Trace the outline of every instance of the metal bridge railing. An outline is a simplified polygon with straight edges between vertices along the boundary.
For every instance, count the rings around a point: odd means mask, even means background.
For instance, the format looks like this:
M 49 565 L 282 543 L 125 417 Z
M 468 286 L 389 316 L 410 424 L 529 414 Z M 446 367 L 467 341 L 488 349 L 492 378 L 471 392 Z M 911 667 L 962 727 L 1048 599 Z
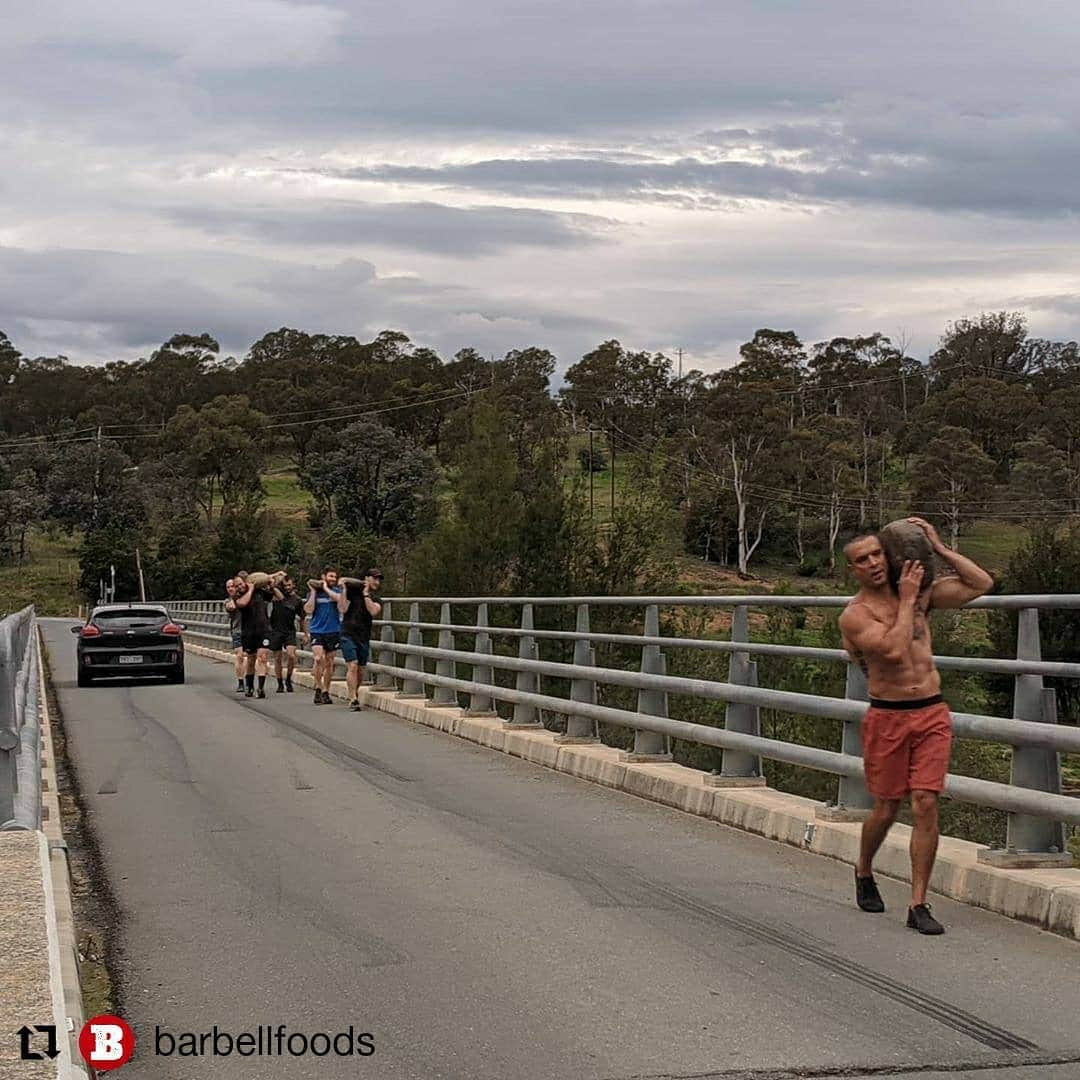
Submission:
M 29 607 L 0 620 L 0 829 L 40 829 L 42 821 L 41 775 L 41 733 L 39 723 L 40 664 L 36 621 L 33 607 Z
M 763 596 L 689 597 L 395 597 L 385 599 L 379 641 L 373 641 L 375 689 L 422 697 L 432 687 L 431 705 L 457 705 L 461 694 L 471 715 L 491 715 L 495 700 L 514 706 L 510 727 L 540 727 L 542 710 L 566 717 L 565 742 L 596 741 L 600 721 L 634 730 L 633 760 L 670 760 L 670 739 L 677 738 L 721 748 L 720 784 L 762 784 L 762 757 L 838 775 L 837 810 L 860 812 L 873 804 L 863 782 L 860 727 L 868 696 L 864 675 L 843 650 L 751 642 L 748 615 L 751 608 L 840 608 L 850 597 Z M 1080 799 L 1062 795 L 1060 753 L 1080 753 L 1080 728 L 1058 724 L 1055 692 L 1043 686 L 1043 677 L 1080 678 L 1080 663 L 1041 661 L 1038 610 L 1080 610 L 1080 595 L 984 596 L 966 607 L 1014 610 L 1019 613 L 1016 658 L 934 657 L 939 668 L 1011 676 L 1014 682 L 1012 718 L 953 713 L 955 736 L 1011 746 L 1010 784 L 949 775 L 945 793 L 956 799 L 1008 812 L 1007 848 L 1020 853 L 1060 854 L 1065 851 L 1065 823 L 1080 825 Z M 847 664 L 845 698 L 829 697 L 759 687 L 755 655 L 802 658 Z M 761 708 L 834 719 L 842 724 L 840 753 L 761 737 L 759 715 Z M 666 637 L 659 633 L 660 608 L 720 607 L 732 610 L 730 640 Z M 675 648 L 731 653 L 727 682 L 667 675 L 666 655 Z M 220 601 L 170 604 L 196 635 L 220 642 L 228 640 L 228 618 Z M 668 716 L 668 695 L 726 702 L 724 727 L 681 721 Z M 633 608 L 643 611 L 643 634 L 591 632 L 591 607 Z M 596 666 L 594 645 L 602 643 L 640 647 L 639 671 Z M 575 630 L 540 630 L 533 625 L 536 607 L 569 606 L 575 610 Z M 597 704 L 597 686 L 618 686 L 638 690 L 637 711 Z M 539 648 L 544 641 L 573 642 L 573 663 L 541 659 Z M 488 612 L 495 606 L 521 608 L 518 626 L 491 625 Z M 517 656 L 496 655 L 491 649 L 493 636 L 517 640 Z M 569 696 L 541 693 L 541 678 L 569 681 Z M 495 670 L 514 674 L 513 688 L 496 683 Z M 472 621 L 450 618 L 453 609 L 476 609 Z M 471 651 L 455 647 L 456 633 L 474 638 Z M 438 619 L 421 619 L 421 607 L 438 606 Z M 436 646 L 424 644 L 424 632 L 439 634 Z M 458 678 L 457 664 L 468 665 L 470 678 Z M 394 618 L 408 604 L 408 619 Z

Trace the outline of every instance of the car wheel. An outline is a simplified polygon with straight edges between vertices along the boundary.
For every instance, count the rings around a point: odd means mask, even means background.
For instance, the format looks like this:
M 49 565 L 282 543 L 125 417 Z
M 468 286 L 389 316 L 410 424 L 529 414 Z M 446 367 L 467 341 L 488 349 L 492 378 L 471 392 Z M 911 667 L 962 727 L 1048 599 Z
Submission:
M 83 668 L 79 668 L 77 672 L 77 686 L 84 688 L 92 685 L 93 679 L 89 672 L 85 671 Z
M 185 684 L 185 670 L 182 665 L 169 674 L 168 679 L 169 682 L 175 684 Z

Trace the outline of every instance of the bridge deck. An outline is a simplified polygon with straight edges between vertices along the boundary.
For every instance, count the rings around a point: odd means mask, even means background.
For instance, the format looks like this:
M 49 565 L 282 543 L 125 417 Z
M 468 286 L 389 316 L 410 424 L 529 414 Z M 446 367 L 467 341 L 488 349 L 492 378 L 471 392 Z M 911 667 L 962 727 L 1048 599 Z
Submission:
M 64 622 L 42 624 L 71 750 L 120 908 L 124 1013 L 140 1038 L 140 1052 L 124 1076 L 455 1078 L 711 1076 L 889 1075 L 978 1075 L 1063 1080 L 1080 1072 L 1080 945 L 940 898 L 934 908 L 950 930 L 943 939 L 921 939 L 903 926 L 905 888 L 883 881 L 888 914 L 868 917 L 853 909 L 849 867 L 575 780 L 381 714 L 312 706 L 306 692 L 248 702 L 235 696 L 229 669 L 189 656 L 188 685 L 73 687 L 73 640 Z M 373 1032 L 377 1054 L 365 1062 L 307 1057 L 274 1061 L 232 1057 L 211 1062 L 151 1057 L 155 1023 L 170 1031 L 241 1030 L 284 1023 L 293 1031 Z

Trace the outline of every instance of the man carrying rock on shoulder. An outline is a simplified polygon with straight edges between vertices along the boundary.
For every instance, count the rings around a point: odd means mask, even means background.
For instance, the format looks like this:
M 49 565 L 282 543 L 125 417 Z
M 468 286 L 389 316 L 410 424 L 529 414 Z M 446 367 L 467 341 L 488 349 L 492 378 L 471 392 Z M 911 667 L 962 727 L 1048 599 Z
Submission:
M 839 623 L 845 648 L 867 675 L 871 704 L 861 724 L 866 784 L 876 801 L 870 817 L 863 823 L 859 858 L 856 868 L 856 902 L 863 911 L 884 912 L 884 905 L 872 874 L 872 860 L 893 823 L 905 796 L 910 795 L 914 825 L 911 838 L 912 894 L 906 925 L 925 935 L 945 932 L 925 901 L 938 843 L 938 802 L 948 768 L 952 734 L 950 711 L 941 694 L 940 676 L 934 664 L 928 612 L 932 608 L 958 608 L 986 592 L 994 585 L 991 576 L 969 559 L 945 546 L 934 527 L 920 517 L 906 519 L 923 530 L 935 554 L 955 571 L 955 576 L 939 577 L 923 590 L 924 566 L 914 559 L 904 562 L 895 590 L 890 582 L 888 560 L 880 539 L 874 534 L 859 535 L 844 547 L 847 562 L 861 588 L 842 613 Z
M 367 568 L 360 579 L 342 578 L 342 594 L 337 602 L 342 619 L 342 653 L 347 665 L 347 683 L 350 700 L 349 707 L 351 711 L 360 711 L 358 691 L 364 680 L 366 666 L 370 658 L 370 646 L 373 619 L 381 614 L 381 601 L 377 594 L 383 578 L 381 571 L 376 568 Z

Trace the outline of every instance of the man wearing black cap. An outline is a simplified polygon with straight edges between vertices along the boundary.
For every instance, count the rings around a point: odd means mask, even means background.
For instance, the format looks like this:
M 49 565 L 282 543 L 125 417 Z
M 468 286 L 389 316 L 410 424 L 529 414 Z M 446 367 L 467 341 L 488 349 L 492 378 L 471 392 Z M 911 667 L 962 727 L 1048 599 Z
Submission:
M 359 711 L 358 690 L 366 675 L 365 667 L 370 657 L 370 645 L 373 619 L 381 615 L 381 602 L 377 594 L 382 582 L 382 572 L 376 568 L 369 568 L 364 571 L 361 579 L 341 578 L 342 591 L 337 605 L 342 616 L 342 628 L 341 651 L 347 666 L 347 683 L 350 699 L 350 711 Z

